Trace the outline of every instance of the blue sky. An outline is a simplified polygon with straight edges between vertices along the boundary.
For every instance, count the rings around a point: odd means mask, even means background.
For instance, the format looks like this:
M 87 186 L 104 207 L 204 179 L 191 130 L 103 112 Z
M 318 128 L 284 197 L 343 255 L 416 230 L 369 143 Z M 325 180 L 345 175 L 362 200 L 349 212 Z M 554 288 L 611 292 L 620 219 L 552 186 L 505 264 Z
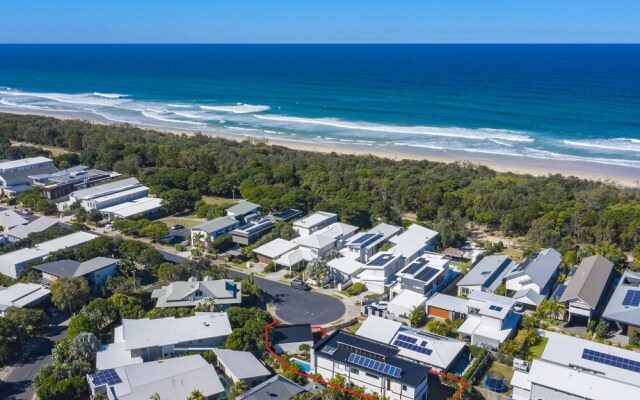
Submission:
M 570 43 L 640 43 L 640 1 L 632 0 L 326 0 L 93 0 L 0 0 L 0 43 L 346 43 Z

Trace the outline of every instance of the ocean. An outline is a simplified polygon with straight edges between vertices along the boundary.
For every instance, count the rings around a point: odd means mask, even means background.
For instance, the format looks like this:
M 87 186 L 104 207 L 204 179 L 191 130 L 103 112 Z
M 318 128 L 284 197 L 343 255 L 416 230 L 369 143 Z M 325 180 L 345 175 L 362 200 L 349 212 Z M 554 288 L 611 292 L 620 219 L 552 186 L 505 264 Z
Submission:
M 0 110 L 44 112 L 89 115 L 110 121 L 203 132 L 222 131 L 241 137 L 253 137 L 376 148 L 420 153 L 421 148 L 468 155 L 472 160 L 506 156 L 560 162 L 588 163 L 640 172 L 640 45 L 0 45 Z

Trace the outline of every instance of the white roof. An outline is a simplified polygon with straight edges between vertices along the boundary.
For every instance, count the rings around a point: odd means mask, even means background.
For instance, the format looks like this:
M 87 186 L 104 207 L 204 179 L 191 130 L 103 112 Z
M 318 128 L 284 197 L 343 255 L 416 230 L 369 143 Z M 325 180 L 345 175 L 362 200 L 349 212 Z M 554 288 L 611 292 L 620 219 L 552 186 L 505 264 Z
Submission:
M 146 212 L 152 211 L 160 208 L 162 204 L 162 199 L 149 197 L 144 197 L 139 199 L 138 199 L 116 205 L 102 209 L 101 212 L 108 213 L 112 213 L 125 218 L 137 215 Z
M 362 270 L 365 265 L 356 259 L 348 256 L 346 257 L 341 257 L 335 258 L 331 260 L 327 263 L 328 267 L 350 276 L 356 274 Z
M 94 198 L 101 197 L 109 193 L 121 192 L 134 187 L 140 186 L 142 184 L 135 178 L 128 178 L 125 179 L 79 190 L 71 193 L 70 196 L 74 197 L 81 200 L 93 199 Z
M 426 228 L 419 225 L 413 224 L 404 232 L 397 236 L 392 237 L 388 240 L 396 245 L 389 250 L 389 251 L 395 254 L 403 256 L 407 258 L 411 258 L 422 253 L 428 242 L 437 236 L 438 232 Z
M 24 307 L 49 295 L 50 291 L 42 286 L 31 283 L 17 283 L 7 288 L 0 290 L 0 308 L 17 307 L 19 308 Z
M 362 324 L 356 333 L 358 335 L 370 339 L 380 341 L 378 342 L 390 343 L 402 325 L 402 323 L 395 321 L 372 315 L 370 315 Z
M 501 343 L 505 341 L 511 334 L 519 322 L 521 316 L 516 313 L 511 313 L 509 318 L 502 324 L 501 329 L 495 329 L 489 325 L 482 323 L 482 317 L 475 315 L 469 315 L 463 324 L 458 328 L 458 332 L 469 335 L 477 335 L 499 341 Z
M 123 332 L 127 350 L 175 344 L 197 340 L 227 336 L 232 332 L 227 313 L 197 313 L 193 316 L 180 318 L 170 317 L 166 318 L 123 320 Z
M 11 267 L 18 264 L 26 262 L 46 256 L 52 252 L 66 248 L 74 247 L 87 242 L 98 237 L 97 235 L 80 231 L 35 245 L 34 247 L 21 249 L 8 253 L 0 255 L 0 272 L 11 277 Z
M 517 302 L 517 300 L 488 292 L 478 291 L 474 291 L 468 294 L 468 299 L 467 306 L 473 308 L 480 310 L 480 314 L 502 319 L 504 318 Z M 494 309 L 490 308 L 494 305 Z
M 298 244 L 294 243 L 290 241 L 278 238 L 261 246 L 253 250 L 254 253 L 270 258 L 274 259 L 294 249 L 298 248 Z
M 298 248 L 287 253 L 281 256 L 274 260 L 275 263 L 281 265 L 289 267 L 293 266 L 303 261 L 307 261 L 308 262 L 313 260 L 317 257 L 310 248 Z
M 320 224 L 329 219 L 336 218 L 337 214 L 319 211 L 300 220 L 294 222 L 293 226 L 304 228 L 311 228 Z
M 224 388 L 212 365 L 208 364 L 200 355 L 194 355 L 132 365 L 116 368 L 115 372 L 120 378 L 122 382 L 111 386 L 112 391 L 118 400 L 147 400 L 156 393 L 160 393 L 163 399 L 186 399 L 195 389 L 199 390 L 207 397 L 223 392 Z
M 216 355 L 219 363 L 223 364 L 226 370 L 230 371 L 236 379 L 249 379 L 259 377 L 270 376 L 271 374 L 263 364 L 250 352 L 228 350 L 226 349 L 215 349 L 214 352 Z
M 531 383 L 528 379 L 528 375 L 527 373 L 515 370 L 510 383 L 512 387 L 513 386 L 525 389 L 529 391 L 531 390 Z M 529 400 L 529 397 L 527 397 L 527 400 Z
M 539 294 L 530 288 L 531 289 L 525 289 L 518 291 L 513 295 L 513 299 L 523 303 L 538 307 L 546 297 L 545 295 Z
M 347 238 L 353 235 L 359 228 L 355 226 L 343 223 L 337 222 L 328 226 L 317 231 L 316 234 L 326 236 L 335 240 L 341 238 Z
M 122 198 L 122 197 L 149 191 L 149 188 L 145 186 L 138 186 L 126 190 L 120 191 L 113 193 L 106 194 L 103 196 L 96 197 L 92 200 L 99 203 L 111 200 L 116 200 Z
M 29 234 L 38 232 L 42 232 L 57 224 L 58 224 L 58 220 L 53 219 L 45 217 L 41 217 L 33 221 L 24 225 L 15 226 L 15 227 L 7 232 L 7 236 L 14 237 L 18 239 L 22 239 L 26 238 Z
M 18 160 L 6 161 L 0 163 L 0 171 L 17 168 L 30 165 L 43 163 L 48 162 L 52 162 L 52 160 L 45 157 L 39 156 L 37 157 L 27 158 Z
M 314 249 L 322 249 L 335 243 L 335 239 L 327 236 L 320 235 L 316 233 L 308 236 L 294 238 L 293 242 L 301 246 Z
M 415 307 L 423 307 L 427 299 L 424 295 L 407 289 L 405 289 L 399 294 L 394 297 L 389 303 L 388 308 L 392 309 L 397 306 L 412 309 Z
M 27 224 L 29 221 L 21 216 L 13 210 L 6 209 L 0 211 L 0 225 L 11 228 L 21 225 Z
M 429 306 L 443 309 L 463 314 L 468 314 L 467 300 L 462 298 L 452 296 L 440 293 L 437 293 L 426 302 L 426 306 Z
M 115 343 L 101 346 L 100 350 L 96 354 L 96 369 L 101 370 L 115 368 L 130 365 L 143 363 L 142 357 L 132 357 L 131 352 L 125 349 L 125 342 L 117 342 Z

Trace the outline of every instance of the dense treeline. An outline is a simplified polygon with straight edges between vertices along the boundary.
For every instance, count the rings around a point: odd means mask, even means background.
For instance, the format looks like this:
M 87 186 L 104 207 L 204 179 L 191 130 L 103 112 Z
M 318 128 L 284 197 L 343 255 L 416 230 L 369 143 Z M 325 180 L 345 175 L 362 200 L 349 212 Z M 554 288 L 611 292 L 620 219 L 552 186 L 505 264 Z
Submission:
M 9 140 L 63 148 L 76 153 L 57 156 L 54 161 L 65 166 L 79 163 L 136 176 L 152 188 L 153 192 L 165 199 L 171 212 L 193 209 L 200 195 L 231 196 L 234 191 L 246 199 L 260 203 L 267 210 L 295 207 L 305 210 L 318 209 L 337 212 L 343 221 L 366 227 L 381 221 L 399 223 L 402 215 L 408 212 L 416 213 L 420 220 L 442 232 L 446 244 L 454 244 L 463 238 L 464 223 L 471 222 L 515 236 L 526 235 L 537 246 L 554 246 L 566 251 L 577 243 L 612 243 L 625 250 L 640 249 L 640 196 L 637 189 L 621 189 L 607 184 L 556 175 L 543 177 L 497 173 L 485 167 L 461 163 L 447 164 L 424 161 L 397 161 L 370 156 L 355 156 L 317 153 L 293 150 L 258 141 L 241 143 L 199 135 L 179 136 L 144 130 L 129 126 L 108 126 L 70 120 L 63 121 L 45 117 L 0 114 L 0 153 L 9 159 L 39 152 L 28 146 L 22 150 L 10 145 Z

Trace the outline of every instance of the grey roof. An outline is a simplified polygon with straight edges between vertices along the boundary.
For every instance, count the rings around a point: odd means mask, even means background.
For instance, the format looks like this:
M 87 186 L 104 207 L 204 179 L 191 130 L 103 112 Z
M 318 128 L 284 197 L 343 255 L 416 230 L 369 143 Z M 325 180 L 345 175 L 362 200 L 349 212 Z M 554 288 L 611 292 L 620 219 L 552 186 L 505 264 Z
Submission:
M 27 181 L 31 175 L 47 174 L 52 173 L 59 170 L 52 164 L 46 164 L 48 165 L 39 166 L 23 170 L 17 171 L 1 172 L 0 176 L 3 180 L 8 181 L 22 180 Z
M 481 286 L 492 292 L 498 287 L 506 274 L 511 271 L 515 263 L 505 255 L 500 255 L 498 256 L 489 256 L 485 257 L 476 264 L 457 284 L 457 286 Z
M 507 280 L 525 275 L 529 277 L 532 282 L 536 284 L 541 288 L 545 287 L 559 267 L 561 260 L 561 254 L 551 247 L 538 253 L 534 253 L 521 263 L 510 273 L 505 276 Z
M 596 309 L 605 290 L 614 266 L 612 262 L 600 255 L 595 255 L 583 259 L 574 275 L 570 279 L 566 289 L 560 299 L 561 303 L 578 298 L 588 305 L 593 309 Z
M 7 226 L 5 227 L 11 228 L 22 225 L 28 223 L 28 220 L 24 218 L 20 215 L 14 211 L 9 209 L 5 209 L 0 211 L 0 225 Z
M 513 299 L 518 301 L 522 303 L 533 305 L 537 307 L 545 300 L 546 296 L 538 293 L 532 289 L 525 289 L 518 291 L 513 295 Z
M 288 400 L 297 395 L 305 391 L 304 388 L 280 375 L 275 375 L 275 376 L 249 390 L 235 399 L 238 400 Z
M 223 229 L 236 225 L 238 225 L 238 221 L 232 217 L 224 216 L 225 217 L 220 217 L 203 223 L 193 227 L 192 229 L 196 230 L 200 230 L 210 234 Z
M 22 239 L 27 238 L 29 234 L 34 233 L 42 232 L 58 224 L 59 221 L 49 218 L 45 217 L 41 217 L 29 223 L 24 225 L 20 225 L 13 228 L 7 232 L 7 236 L 11 236 L 18 239 Z
M 168 285 L 153 291 L 152 297 L 157 299 L 156 307 L 160 308 L 171 307 L 188 307 L 195 306 L 204 301 L 206 297 L 214 299 L 215 303 L 220 305 L 231 304 L 240 304 L 242 295 L 240 283 L 225 279 L 217 280 L 212 280 L 208 276 L 202 281 L 198 281 L 193 278 L 188 281 L 183 281 L 173 282 Z M 202 295 L 200 299 L 195 299 L 194 295 L 196 291 L 201 291 Z
M 603 317 L 610 320 L 618 321 L 636 326 L 640 326 L 640 306 L 627 305 L 623 305 L 623 301 L 629 290 L 640 290 L 640 273 L 625 271 L 622 276 L 604 312 L 603 313 Z
M 53 275 L 60 277 L 72 277 L 83 276 L 107 267 L 119 262 L 118 259 L 103 257 L 97 257 L 82 263 L 68 259 L 50 262 L 34 266 L 34 269 Z
M 243 351 L 236 351 L 224 349 L 214 349 L 214 353 L 216 354 L 219 364 L 220 362 L 236 379 L 249 379 L 259 377 L 269 376 L 272 374 L 269 371 L 252 353 Z
M 109 193 L 120 191 L 130 187 L 140 186 L 142 184 L 135 178 L 129 178 L 100 185 L 91 187 L 73 192 L 71 195 L 79 199 L 82 198 L 86 199 L 91 198 L 99 197 Z
M 242 201 L 237 204 L 227 209 L 226 208 L 226 212 L 235 215 L 245 215 L 249 213 L 253 212 L 257 209 L 261 208 L 261 206 L 257 204 L 247 201 Z
M 0 289 L 0 309 L 4 310 L 10 307 L 17 307 L 19 308 L 27 306 L 45 297 L 50 295 L 50 291 L 42 286 L 31 283 L 17 283 L 7 288 Z

